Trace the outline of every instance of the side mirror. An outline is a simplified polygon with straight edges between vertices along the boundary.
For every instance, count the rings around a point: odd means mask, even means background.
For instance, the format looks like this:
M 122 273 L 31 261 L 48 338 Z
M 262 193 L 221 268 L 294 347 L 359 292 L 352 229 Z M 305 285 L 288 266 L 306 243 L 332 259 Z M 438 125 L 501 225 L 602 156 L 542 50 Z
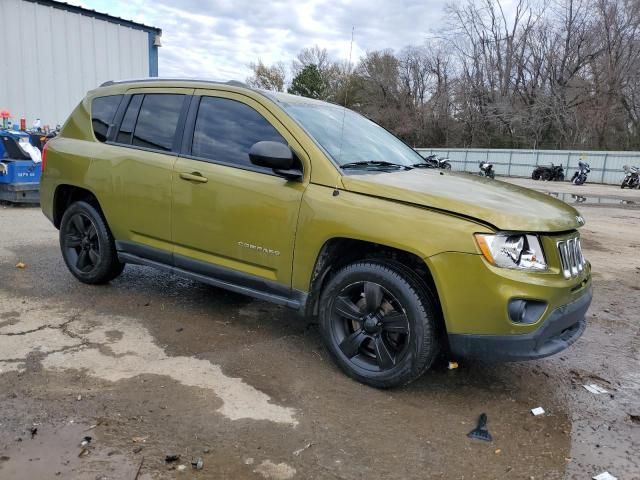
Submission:
M 277 174 L 289 180 L 299 180 L 302 176 L 302 172 L 299 168 L 295 167 L 295 161 L 294 154 L 288 146 L 280 142 L 268 141 L 261 141 L 256 143 L 250 148 L 249 157 L 252 164 L 263 167 L 270 168 Z

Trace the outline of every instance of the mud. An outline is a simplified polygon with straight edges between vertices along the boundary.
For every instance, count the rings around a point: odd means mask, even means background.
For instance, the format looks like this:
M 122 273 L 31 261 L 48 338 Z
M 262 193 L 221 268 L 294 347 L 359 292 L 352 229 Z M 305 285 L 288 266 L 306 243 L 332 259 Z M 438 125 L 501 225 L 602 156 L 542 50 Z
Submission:
M 36 208 L 0 208 L 0 479 L 119 478 L 175 478 L 407 478 L 488 478 L 583 479 L 607 470 L 621 479 L 640 478 L 640 425 L 636 422 L 640 411 L 640 270 L 640 211 L 620 205 L 600 206 L 578 205 L 587 222 L 582 233 L 587 258 L 593 263 L 595 296 L 586 333 L 572 348 L 554 357 L 529 363 L 490 365 L 460 361 L 459 369 L 447 370 L 444 361 L 407 388 L 378 391 L 349 380 L 334 367 L 324 349 L 316 326 L 301 319 L 289 310 L 140 267 L 128 267 L 120 278 L 106 286 L 92 287 L 78 283 L 65 269 L 57 247 L 57 233 Z M 482 411 L 486 413 L 493 443 L 477 442 L 466 437 Z M 586 383 L 600 385 L 611 394 L 593 395 L 581 386 Z M 197 472 L 190 463 L 196 457 L 204 458 L 204 468 Z M 79 444 L 85 435 L 93 437 L 85 455 Z M 541 405 L 547 413 L 540 417 L 531 416 L 530 409 Z M 165 463 L 167 453 L 181 456 L 177 462 Z M 25 269 L 14 268 L 18 260 L 27 264 Z

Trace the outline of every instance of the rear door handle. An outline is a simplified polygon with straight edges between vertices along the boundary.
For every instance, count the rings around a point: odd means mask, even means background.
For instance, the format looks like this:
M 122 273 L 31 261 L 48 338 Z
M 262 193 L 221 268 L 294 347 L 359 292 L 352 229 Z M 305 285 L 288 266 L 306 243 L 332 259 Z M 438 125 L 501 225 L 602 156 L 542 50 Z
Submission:
M 207 183 L 208 179 L 198 172 L 195 172 L 191 173 L 180 173 L 179 175 L 181 179 L 197 183 Z

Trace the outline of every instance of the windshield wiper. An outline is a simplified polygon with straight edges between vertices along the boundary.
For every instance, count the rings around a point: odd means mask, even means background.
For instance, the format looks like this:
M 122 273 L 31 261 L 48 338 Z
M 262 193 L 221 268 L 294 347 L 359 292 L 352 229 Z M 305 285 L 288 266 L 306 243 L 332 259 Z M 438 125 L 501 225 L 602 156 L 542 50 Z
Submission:
M 411 165 L 411 167 L 416 168 L 435 168 L 434 166 L 426 162 L 419 162 L 421 163 L 416 163 Z
M 384 161 L 371 161 L 364 161 L 352 162 L 341 165 L 341 168 L 346 169 L 369 168 L 371 167 L 376 168 L 382 168 L 382 169 L 391 167 L 395 168 L 409 170 L 413 168 L 410 166 Z

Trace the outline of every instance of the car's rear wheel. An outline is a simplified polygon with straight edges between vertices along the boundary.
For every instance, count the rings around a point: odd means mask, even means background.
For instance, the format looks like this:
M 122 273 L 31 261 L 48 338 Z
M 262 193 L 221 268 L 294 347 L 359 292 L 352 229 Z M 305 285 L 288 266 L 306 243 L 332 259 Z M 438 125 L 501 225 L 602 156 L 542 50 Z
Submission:
M 326 345 L 336 363 L 346 374 L 359 381 L 378 388 L 387 388 L 406 384 L 416 379 L 431 365 L 439 350 L 436 332 L 435 302 L 414 276 L 390 262 L 365 261 L 351 264 L 341 269 L 330 279 L 321 296 L 320 313 L 321 332 Z
M 65 212 L 61 221 L 59 238 L 63 258 L 70 271 L 79 281 L 90 284 L 99 284 L 108 282 L 115 278 L 122 273 L 124 266 L 118 259 L 114 241 L 111 233 L 104 219 L 95 207 L 85 201 L 79 201 L 72 204 Z

